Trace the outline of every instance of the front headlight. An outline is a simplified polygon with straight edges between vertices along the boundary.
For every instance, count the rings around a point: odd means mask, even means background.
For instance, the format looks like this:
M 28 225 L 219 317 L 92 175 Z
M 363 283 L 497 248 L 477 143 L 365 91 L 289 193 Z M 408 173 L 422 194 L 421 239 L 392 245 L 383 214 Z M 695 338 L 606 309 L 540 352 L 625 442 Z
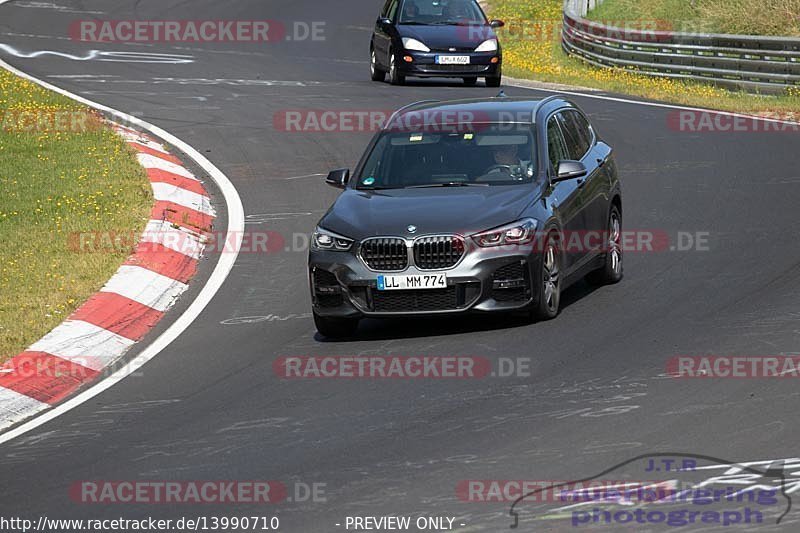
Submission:
M 321 228 L 317 227 L 313 234 L 312 239 L 311 246 L 313 250 L 324 251 L 347 251 L 351 249 L 354 241 L 350 239 Z
M 485 41 L 478 46 L 475 50 L 475 52 L 492 52 L 497 51 L 498 47 L 498 43 L 497 39 L 492 38 Z
M 472 239 L 481 247 L 488 247 L 508 245 L 523 245 L 532 242 L 535 237 L 537 226 L 537 220 L 529 218 L 487 231 L 472 235 Z
M 405 49 L 410 50 L 425 52 L 430 52 L 430 50 L 425 44 L 418 40 L 409 37 L 405 37 L 401 39 Z

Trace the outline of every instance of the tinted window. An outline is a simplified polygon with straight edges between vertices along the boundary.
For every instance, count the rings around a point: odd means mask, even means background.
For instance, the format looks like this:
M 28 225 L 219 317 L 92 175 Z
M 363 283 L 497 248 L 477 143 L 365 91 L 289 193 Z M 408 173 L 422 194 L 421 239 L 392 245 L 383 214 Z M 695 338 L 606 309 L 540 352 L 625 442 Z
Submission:
M 577 160 L 581 160 L 589 149 L 591 140 L 591 135 L 585 122 L 577 119 L 582 119 L 577 112 L 571 111 L 566 111 L 558 114 L 560 124 L 561 124 L 569 155 L 569 159 Z
M 559 161 L 570 158 L 566 149 L 563 137 L 559 125 L 555 116 L 549 119 L 547 126 L 547 139 L 549 159 L 553 170 L 557 169 Z
M 385 16 L 393 21 L 395 20 L 395 15 L 397 11 L 399 0 L 392 0 L 389 4 L 387 12 Z
M 462 24 L 467 23 L 486 24 L 486 18 L 475 0 L 404 0 L 399 21 L 400 24 Z
M 438 185 L 477 185 L 486 186 L 509 185 L 532 182 L 536 167 L 533 154 L 534 138 L 530 125 L 523 124 L 513 127 L 508 124 L 483 124 L 478 128 L 457 124 L 452 127 L 433 127 L 411 132 L 405 125 L 398 123 L 398 127 L 383 133 L 374 147 L 356 180 L 358 189 L 399 188 Z

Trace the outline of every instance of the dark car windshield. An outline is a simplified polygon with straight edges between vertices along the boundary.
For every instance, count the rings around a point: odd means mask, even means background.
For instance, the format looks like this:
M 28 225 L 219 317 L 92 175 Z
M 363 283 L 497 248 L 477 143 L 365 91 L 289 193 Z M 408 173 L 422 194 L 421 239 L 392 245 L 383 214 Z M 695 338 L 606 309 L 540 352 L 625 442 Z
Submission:
M 468 128 L 448 126 L 442 131 L 389 131 L 382 133 L 362 168 L 355 185 L 357 189 L 390 189 L 416 187 L 440 187 L 513 185 L 532 181 L 535 173 L 534 138 L 530 124 L 495 123 L 491 124 L 470 124 Z
M 475 0 L 404 0 L 401 11 L 398 24 L 478 24 L 482 25 L 487 23 L 486 18 Z

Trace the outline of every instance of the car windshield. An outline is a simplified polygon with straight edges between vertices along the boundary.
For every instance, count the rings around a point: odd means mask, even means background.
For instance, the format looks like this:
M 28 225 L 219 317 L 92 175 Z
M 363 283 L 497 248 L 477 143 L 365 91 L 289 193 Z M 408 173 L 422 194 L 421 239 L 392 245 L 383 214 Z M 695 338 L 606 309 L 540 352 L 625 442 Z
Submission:
M 532 181 L 535 173 L 534 138 L 530 124 L 495 123 L 491 124 L 471 124 L 467 127 L 445 127 L 446 131 L 433 132 L 429 131 L 389 131 L 382 133 L 362 168 L 355 185 L 357 189 L 395 189 L 400 188 L 513 185 Z
M 414 24 L 425 25 L 448 24 L 466 24 L 471 25 L 478 24 L 483 25 L 487 23 L 486 18 L 475 0 L 405 0 L 400 13 L 399 24 Z

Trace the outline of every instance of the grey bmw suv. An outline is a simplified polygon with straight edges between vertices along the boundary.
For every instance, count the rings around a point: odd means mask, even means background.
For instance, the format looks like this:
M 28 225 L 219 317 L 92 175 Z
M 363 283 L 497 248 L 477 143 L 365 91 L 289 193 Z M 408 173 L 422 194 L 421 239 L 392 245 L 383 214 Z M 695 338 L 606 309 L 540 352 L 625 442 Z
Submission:
M 622 277 L 622 205 L 620 183 L 611 147 L 601 140 L 584 113 L 568 99 L 556 96 L 540 100 L 500 98 L 418 103 L 399 109 L 373 138 L 353 173 L 345 169 L 331 171 L 325 181 L 344 191 L 319 222 L 312 239 L 308 265 L 314 320 L 320 334 L 332 338 L 354 335 L 360 318 L 521 311 L 537 321 L 557 316 L 561 291 L 583 276 L 593 283 L 617 283 Z

